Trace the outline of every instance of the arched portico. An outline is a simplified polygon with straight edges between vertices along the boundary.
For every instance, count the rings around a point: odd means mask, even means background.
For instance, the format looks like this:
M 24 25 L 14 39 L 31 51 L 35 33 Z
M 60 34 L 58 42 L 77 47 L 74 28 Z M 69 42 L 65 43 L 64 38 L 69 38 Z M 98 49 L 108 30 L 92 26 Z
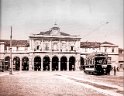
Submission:
M 49 71 L 50 69 L 50 60 L 49 56 L 45 56 L 43 59 L 43 71 Z
M 27 57 L 23 57 L 22 60 L 22 70 L 27 71 L 29 70 L 29 58 Z
M 13 58 L 13 67 L 14 69 L 19 71 L 20 69 L 20 58 L 16 56 L 16 57 Z
M 41 57 L 40 56 L 36 56 L 34 59 L 34 71 L 38 71 L 36 70 L 40 71 L 41 69 Z
M 59 60 L 57 56 L 54 56 L 52 59 L 52 71 L 58 71 L 59 64 Z
M 72 71 L 73 70 L 74 72 L 75 68 L 75 57 L 71 56 L 69 59 L 69 71 Z
M 5 56 L 4 63 L 5 61 L 4 66 L 4 70 L 7 71 L 9 70 L 10 66 L 10 57 L 8 55 L 6 58 Z
M 62 56 L 60 61 L 61 63 L 60 64 L 61 66 L 60 70 L 62 71 L 66 71 L 67 69 L 67 58 L 64 56 Z

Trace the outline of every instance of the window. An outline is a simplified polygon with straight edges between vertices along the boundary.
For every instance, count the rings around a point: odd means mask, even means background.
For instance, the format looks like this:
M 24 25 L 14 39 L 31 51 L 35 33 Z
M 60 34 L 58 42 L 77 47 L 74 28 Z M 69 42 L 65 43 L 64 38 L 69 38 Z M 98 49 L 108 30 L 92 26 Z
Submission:
M 49 45 L 50 44 L 46 43 L 45 48 L 45 50 L 49 50 Z
M 85 52 L 87 52 L 87 48 L 85 48 Z
M 53 49 L 54 51 L 58 51 L 58 44 L 56 43 L 53 44 Z
M 18 52 L 18 45 L 16 49 L 17 49 Z
M 74 46 L 71 46 L 71 51 L 75 50 L 74 49 Z
M 39 50 L 39 44 L 36 49 Z
M 114 48 L 112 48 L 112 54 L 114 52 Z
M 105 52 L 107 52 L 107 48 L 105 46 Z

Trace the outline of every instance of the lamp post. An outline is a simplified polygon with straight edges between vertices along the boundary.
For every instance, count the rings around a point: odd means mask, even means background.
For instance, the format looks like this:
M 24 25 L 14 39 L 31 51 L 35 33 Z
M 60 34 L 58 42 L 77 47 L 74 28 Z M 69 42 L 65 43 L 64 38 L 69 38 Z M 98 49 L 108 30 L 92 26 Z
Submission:
M 11 25 L 11 29 L 10 42 L 10 72 L 9 72 L 11 76 L 13 74 L 13 70 L 12 57 L 12 27 Z

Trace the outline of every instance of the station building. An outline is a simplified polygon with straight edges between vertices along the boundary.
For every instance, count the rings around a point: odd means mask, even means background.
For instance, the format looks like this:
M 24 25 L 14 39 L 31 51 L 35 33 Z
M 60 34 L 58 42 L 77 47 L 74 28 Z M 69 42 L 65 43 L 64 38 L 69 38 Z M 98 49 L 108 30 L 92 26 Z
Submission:
M 73 36 L 69 34 L 62 32 L 61 31 L 59 27 L 55 24 L 54 27 L 50 28 L 51 29 L 45 32 L 41 32 L 38 34 L 31 34 L 33 35 L 29 36 L 29 40 L 12 40 L 12 53 L 13 69 L 16 70 L 26 70 L 43 71 L 66 71 L 79 70 L 80 62 L 80 51 L 79 53 L 80 45 L 80 40 L 81 38 L 77 36 Z M 4 64 L 5 70 L 9 70 L 10 64 L 10 40 L 0 40 L 0 45 L 1 49 L 0 53 L 1 57 L 0 57 L 2 61 L 3 59 L 5 63 Z

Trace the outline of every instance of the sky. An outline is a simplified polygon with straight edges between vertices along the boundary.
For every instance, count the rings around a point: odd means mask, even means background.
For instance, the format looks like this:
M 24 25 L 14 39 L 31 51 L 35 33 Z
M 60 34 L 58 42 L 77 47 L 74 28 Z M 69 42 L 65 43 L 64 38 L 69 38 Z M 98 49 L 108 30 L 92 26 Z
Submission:
M 57 23 L 57 24 L 60 28 L 61 32 L 64 32 L 73 35 L 77 35 L 83 39 L 80 40 L 86 42 L 84 41 L 102 42 L 107 41 L 113 43 L 117 45 L 121 48 L 123 48 L 123 0 L 1 0 L 1 33 L 0 35 L 1 39 L 9 39 L 10 37 L 10 28 L 12 25 L 13 31 L 13 39 L 25 39 L 23 40 L 29 39 L 29 35 L 36 33 L 44 32 L 48 30 L 52 27 L 53 27 L 55 22 Z

